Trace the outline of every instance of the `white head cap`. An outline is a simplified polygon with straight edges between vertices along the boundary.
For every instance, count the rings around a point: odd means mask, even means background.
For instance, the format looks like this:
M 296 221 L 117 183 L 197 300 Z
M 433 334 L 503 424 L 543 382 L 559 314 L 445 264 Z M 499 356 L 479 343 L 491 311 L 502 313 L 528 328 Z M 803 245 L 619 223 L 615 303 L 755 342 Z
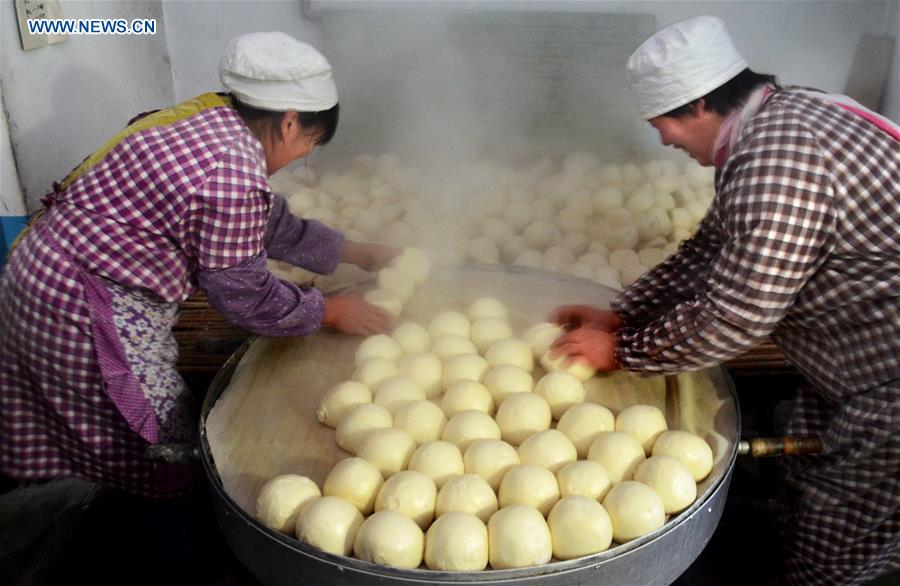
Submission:
M 338 98 L 330 64 L 322 54 L 310 45 L 281 32 L 243 34 L 233 39 L 226 46 L 220 65 L 220 81 L 237 99 L 246 104 L 263 110 L 313 112 L 328 110 L 337 104 Z
M 675 109 L 703 96 L 727 82 L 749 66 L 735 47 L 721 19 L 709 16 L 700 16 L 676 23 L 659 31 L 639 46 L 629 58 L 626 67 L 626 81 L 633 93 L 641 116 L 648 120 Z

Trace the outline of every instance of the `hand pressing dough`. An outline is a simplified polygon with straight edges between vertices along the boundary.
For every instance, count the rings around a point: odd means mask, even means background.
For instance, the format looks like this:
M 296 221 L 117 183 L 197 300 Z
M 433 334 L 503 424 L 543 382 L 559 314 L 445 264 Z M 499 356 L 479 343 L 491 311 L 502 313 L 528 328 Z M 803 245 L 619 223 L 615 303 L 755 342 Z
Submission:
M 430 400 L 418 400 L 406 403 L 397 410 L 394 417 L 394 427 L 405 431 L 410 434 L 416 444 L 421 444 L 439 439 L 447 422 L 447 418 L 441 408 Z
M 504 321 L 508 319 L 508 311 L 502 302 L 492 297 L 482 297 L 475 300 L 467 307 L 466 312 L 469 319 L 473 322 L 483 319 L 500 319 Z
M 497 423 L 487 414 L 480 411 L 470 410 L 458 413 L 450 419 L 444 428 L 441 440 L 453 443 L 464 452 L 469 445 L 478 439 L 500 439 L 501 433 Z
M 365 520 L 357 532 L 353 549 L 356 558 L 382 565 L 410 569 L 420 567 L 424 553 L 424 534 L 421 528 L 412 520 L 394 511 L 381 511 L 372 515 Z
M 498 509 L 498 502 L 496 494 L 489 484 L 480 476 L 473 474 L 465 474 L 451 479 L 441 488 L 436 501 L 435 516 L 439 517 L 450 512 L 462 512 L 475 515 L 483 522 L 487 523 L 490 518 Z
M 674 430 L 665 432 L 658 437 L 652 451 L 652 456 L 668 456 L 677 459 L 691 471 L 695 481 L 700 482 L 711 472 L 713 463 L 713 455 L 709 444 L 701 437 L 686 431 Z
M 426 397 L 424 389 L 407 377 L 398 375 L 386 378 L 379 384 L 378 389 L 374 394 L 373 403 L 385 407 L 392 415 L 396 415 L 399 409 L 411 401 L 424 400 Z
M 384 358 L 370 358 L 360 364 L 354 372 L 351 378 L 356 381 L 360 382 L 373 391 L 377 391 L 379 385 L 386 379 L 398 375 L 398 366 L 393 362 Z
M 609 475 L 600 463 L 592 460 L 581 460 L 564 465 L 556 474 L 561 496 L 580 495 L 599 501 L 604 497 L 612 485 Z
M 332 554 L 346 556 L 352 552 L 355 537 L 364 520 L 358 509 L 350 503 L 338 497 L 332 496 L 325 496 L 315 500 L 301 512 L 297 519 L 295 530 L 296 536 L 299 540 Z
M 503 440 L 513 445 L 518 445 L 533 434 L 549 429 L 552 421 L 552 415 L 549 404 L 543 397 L 530 393 L 516 393 L 506 397 L 497 409 L 496 418 Z
M 392 290 L 397 292 L 404 303 L 411 298 L 415 290 L 415 283 L 411 275 L 407 274 L 397 268 L 388 267 L 380 270 L 377 276 L 377 284 L 382 289 Z
M 392 261 L 392 265 L 398 269 L 411 277 L 416 285 L 420 285 L 426 281 L 430 271 L 431 263 L 429 258 L 425 252 L 417 248 L 406 248 L 404 252 Z
M 454 311 L 446 311 L 435 316 L 428 325 L 428 330 L 434 340 L 443 336 L 452 335 L 460 336 L 468 338 L 470 333 L 471 325 L 468 319 L 461 313 Z
M 675 459 L 667 456 L 652 456 L 639 465 L 635 473 L 634 480 L 649 486 L 661 497 L 666 514 L 672 514 L 680 512 L 692 504 L 697 497 L 696 483 L 691 472 L 682 463 Z
M 374 430 L 365 436 L 357 451 L 357 456 L 375 465 L 384 478 L 388 478 L 400 471 L 405 469 L 416 446 L 415 442 L 410 434 L 400 429 L 388 428 Z
M 649 405 L 633 405 L 622 410 L 616 417 L 616 431 L 631 434 L 636 437 L 643 447 L 645 455 L 649 456 L 654 443 L 661 434 L 667 430 L 667 425 L 664 414 L 656 407 Z
M 361 342 L 356 351 L 355 356 L 355 364 L 358 366 L 370 358 L 382 358 L 392 362 L 396 362 L 403 355 L 404 351 L 394 339 L 384 334 L 377 334 L 366 338 Z
M 561 560 L 569 560 L 604 551 L 610 547 L 613 534 L 612 523 L 609 515 L 600 503 L 593 499 L 582 496 L 566 496 L 555 504 L 548 517 L 547 522 L 551 533 L 554 557 Z
M 421 472 L 406 470 L 397 473 L 387 479 L 376 497 L 375 508 L 376 512 L 391 510 L 395 511 L 412 520 L 423 530 L 427 528 L 433 520 L 437 490 L 435 485 L 431 478 Z
M 534 367 L 534 362 L 531 347 L 523 341 L 514 338 L 499 341 L 490 346 L 485 355 L 486 360 L 491 367 L 506 364 L 520 367 L 527 372 L 531 372 Z
M 366 302 L 381 308 L 386 311 L 394 317 L 398 317 L 402 311 L 403 305 L 403 300 L 398 292 L 388 289 L 382 289 L 381 288 L 371 290 L 365 293 L 363 297 Z
M 557 337 L 563 332 L 563 328 L 556 324 L 548 322 L 542 322 L 529 327 L 522 335 L 522 340 L 531 347 L 534 359 L 539 359 L 549 351 L 550 347 Z
M 611 518 L 613 533 L 613 539 L 619 543 L 625 543 L 662 527 L 665 521 L 665 513 L 662 501 L 652 488 L 639 482 L 629 481 L 624 481 L 614 485 L 604 499 L 602 504 Z
M 581 402 L 573 405 L 566 410 L 558 422 L 557 429 L 566 435 L 576 447 L 579 458 L 583 459 L 587 457 L 590 446 L 597 437 L 603 432 L 614 431 L 615 427 L 615 417 L 609 409 L 601 405 L 590 402 Z
M 297 517 L 304 508 L 322 495 L 315 482 L 304 476 L 289 474 L 274 477 L 265 483 L 260 490 L 256 503 L 256 517 L 268 527 L 283 533 L 290 534 L 294 529 Z
M 334 386 L 325 395 L 316 412 L 317 419 L 329 427 L 336 428 L 342 418 L 349 410 L 358 405 L 372 402 L 372 391 L 360 381 L 345 381 Z
M 507 321 L 502 318 L 482 318 L 473 322 L 471 327 L 470 336 L 472 342 L 479 352 L 485 352 L 495 343 L 500 341 L 509 339 L 513 337 L 513 330 Z
M 553 505 L 558 501 L 560 496 L 558 484 L 555 475 L 545 468 L 529 464 L 520 464 L 511 468 L 503 478 L 498 492 L 499 502 L 501 509 L 511 505 L 520 504 L 536 508 L 545 516 L 549 513 Z
M 500 510 L 492 516 L 488 524 L 489 560 L 493 569 L 506 569 L 541 565 L 549 562 L 552 556 L 552 545 L 551 534 L 543 515 L 533 507 L 522 505 L 513 505 Z
M 645 454 L 640 443 L 633 435 L 620 432 L 606 432 L 599 435 L 589 448 L 588 459 L 599 462 L 609 474 L 611 480 L 614 484 L 632 479 L 634 472 L 639 464 L 645 460 Z
M 491 392 L 481 383 L 471 380 L 458 380 L 448 387 L 441 399 L 441 407 L 447 418 L 451 418 L 461 412 L 471 410 L 481 411 L 489 415 L 494 413 L 494 402 Z
M 512 467 L 521 464 L 518 453 L 514 447 L 502 440 L 488 439 L 482 439 L 471 443 L 465 452 L 463 460 L 466 474 L 476 474 L 484 479 L 496 493 L 498 489 L 504 476 Z
M 384 482 L 382 475 L 374 465 L 362 458 L 354 457 L 340 461 L 328 474 L 323 485 L 323 494 L 327 496 L 334 496 L 339 497 L 352 504 L 359 510 L 362 515 L 370 515 L 374 510 L 375 498 Z
M 447 335 L 435 339 L 430 352 L 443 361 L 453 356 L 463 354 L 478 354 L 478 350 L 475 344 L 469 338 L 455 335 Z
M 434 398 L 440 394 L 443 367 L 440 359 L 432 353 L 416 353 L 403 356 L 397 364 L 398 373 L 410 379 L 424 389 L 427 398 Z
M 353 408 L 342 418 L 335 431 L 335 439 L 339 447 L 351 453 L 356 453 L 364 438 L 369 432 L 376 429 L 393 427 L 393 417 L 387 409 L 378 405 L 370 404 L 362 404 Z
M 518 448 L 518 453 L 522 464 L 533 464 L 549 470 L 555 474 L 563 466 L 577 460 L 577 452 L 571 441 L 561 432 L 555 429 L 549 429 L 533 435 L 524 440 Z
M 486 374 L 489 368 L 488 361 L 476 354 L 465 354 L 450 357 L 443 366 L 442 383 L 444 389 L 448 389 L 454 383 L 461 380 L 472 380 L 478 382 L 482 381 Z
M 426 352 L 430 349 L 432 342 L 431 337 L 426 328 L 416 323 L 408 322 L 398 326 L 394 331 L 392 335 L 393 338 L 405 353 L 410 354 Z
M 596 370 L 584 361 L 576 358 L 566 367 L 565 362 L 571 358 L 563 354 L 557 357 L 552 357 L 550 352 L 546 352 L 540 359 L 540 364 L 549 372 L 553 372 L 564 373 L 573 377 L 579 382 L 583 382 L 589 379 L 595 374 Z
M 462 453 L 456 445 L 445 441 L 437 440 L 424 443 L 415 450 L 410 459 L 408 469 L 420 472 L 431 478 L 439 489 L 450 480 L 465 473 Z
M 494 404 L 500 404 L 507 396 L 517 393 L 533 392 L 534 382 L 530 373 L 517 366 L 509 365 L 498 365 L 490 369 L 484 377 L 484 386 L 489 392 Z
M 569 408 L 584 401 L 585 395 L 585 390 L 580 380 L 574 376 L 565 372 L 549 372 L 536 383 L 534 390 L 535 394 L 543 397 L 549 404 L 553 418 L 558 420 Z
M 486 568 L 488 561 L 488 531 L 485 523 L 474 515 L 461 512 L 450 512 L 439 517 L 427 531 L 425 541 L 425 563 L 429 569 L 445 571 L 480 571 Z

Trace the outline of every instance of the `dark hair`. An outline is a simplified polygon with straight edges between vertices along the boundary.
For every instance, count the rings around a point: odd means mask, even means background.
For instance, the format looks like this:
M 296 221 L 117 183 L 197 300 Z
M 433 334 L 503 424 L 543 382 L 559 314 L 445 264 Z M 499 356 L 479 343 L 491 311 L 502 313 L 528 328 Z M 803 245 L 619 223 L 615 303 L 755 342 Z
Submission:
M 732 111 L 742 106 L 751 93 L 759 86 L 769 83 L 777 85 L 776 77 L 773 75 L 756 73 L 747 67 L 733 78 L 704 96 L 672 110 L 662 115 L 678 118 L 686 116 L 692 113 L 700 99 L 704 100 L 704 106 L 706 110 L 715 112 L 723 116 L 727 115 Z
M 280 125 L 286 112 L 264 110 L 245 104 L 232 95 L 232 104 L 246 124 L 258 132 L 267 132 L 270 137 L 282 140 Z M 301 128 L 315 131 L 318 135 L 315 142 L 319 146 L 327 144 L 335 135 L 338 123 L 340 106 L 337 104 L 330 109 L 316 112 L 297 112 Z

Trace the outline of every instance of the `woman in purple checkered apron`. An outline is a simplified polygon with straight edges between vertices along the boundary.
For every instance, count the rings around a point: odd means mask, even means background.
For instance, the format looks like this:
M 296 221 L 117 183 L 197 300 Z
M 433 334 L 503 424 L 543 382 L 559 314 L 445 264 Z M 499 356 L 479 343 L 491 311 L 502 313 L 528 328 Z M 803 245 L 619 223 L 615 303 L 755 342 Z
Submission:
M 775 84 L 774 77 L 754 73 L 734 47 L 721 19 L 700 16 L 667 27 L 643 43 L 628 60 L 627 79 L 641 114 L 659 132 L 662 143 L 683 150 L 702 165 L 716 167 L 716 196 L 694 236 L 682 243 L 677 253 L 643 275 L 613 302 L 613 312 L 578 306 L 558 308 L 553 317 L 571 330 L 557 342 L 557 353 L 582 358 L 601 370 L 621 368 L 660 374 L 713 366 L 748 350 L 770 335 L 810 384 L 799 391 L 787 433 L 823 437 L 824 454 L 784 458 L 780 516 L 784 537 L 784 579 L 796 585 L 860 584 L 898 568 L 900 537 L 900 257 L 900 136 L 897 125 L 844 96 Z
M 182 495 L 194 482 L 193 468 L 152 462 L 147 453 L 150 445 L 191 441 L 196 429 L 189 391 L 175 369 L 177 349 L 172 332 L 180 302 L 198 288 L 205 291 L 211 304 L 233 323 L 263 336 L 297 336 L 309 334 L 325 324 L 347 333 L 367 335 L 391 328 L 392 316 L 352 294 L 324 297 L 318 291 L 276 279 L 267 269 L 267 258 L 279 259 L 321 274 L 331 273 L 339 262 L 350 262 L 370 271 L 379 268 L 397 253 L 391 247 L 346 241 L 342 234 L 318 222 L 291 216 L 283 197 L 272 191 L 267 176 L 332 139 L 338 121 L 338 100 L 329 62 L 312 47 L 282 33 L 256 33 L 239 36 L 227 45 L 219 73 L 230 94 L 205 94 L 179 105 L 140 117 L 75 169 L 46 199 L 47 208 L 10 256 L 0 284 L 0 472 L 20 482 L 73 476 L 139 496 L 162 497 Z

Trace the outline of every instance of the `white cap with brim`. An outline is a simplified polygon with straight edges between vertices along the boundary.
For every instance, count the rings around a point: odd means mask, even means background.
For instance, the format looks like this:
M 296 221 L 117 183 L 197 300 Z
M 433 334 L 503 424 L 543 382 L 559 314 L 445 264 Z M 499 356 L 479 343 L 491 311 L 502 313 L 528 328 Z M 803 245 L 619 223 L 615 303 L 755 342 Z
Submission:
M 333 78 L 331 65 L 321 53 L 310 45 L 281 32 L 243 34 L 233 39 L 226 46 L 220 65 L 220 81 L 241 102 L 263 110 L 276 111 L 316 112 L 330 109 L 338 103 L 337 90 Z
M 721 19 L 709 16 L 700 16 L 673 24 L 661 30 L 642 43 L 628 59 L 626 67 L 626 82 L 633 93 L 640 115 L 648 120 L 673 110 L 707 94 L 733 78 L 749 66 L 735 47 Z

